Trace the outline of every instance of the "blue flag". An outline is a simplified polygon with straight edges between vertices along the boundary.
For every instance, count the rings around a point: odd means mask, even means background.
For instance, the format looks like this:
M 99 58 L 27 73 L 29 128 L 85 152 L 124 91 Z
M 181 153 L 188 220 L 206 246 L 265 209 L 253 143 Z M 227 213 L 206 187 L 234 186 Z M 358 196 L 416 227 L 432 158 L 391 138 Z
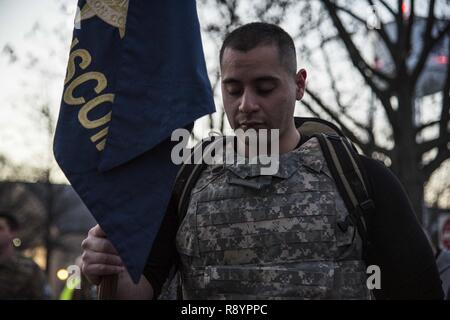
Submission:
M 79 9 L 76 19 L 58 123 L 54 143 L 55 158 L 72 185 L 119 252 L 133 280 L 137 282 L 140 277 L 166 209 L 178 168 L 171 160 L 170 155 L 173 144 L 170 140 L 171 131 L 181 127 L 190 128 L 197 118 L 215 111 L 211 87 L 207 75 L 201 40 L 195 0 L 119 0 L 113 1 L 81 0 L 78 5 Z

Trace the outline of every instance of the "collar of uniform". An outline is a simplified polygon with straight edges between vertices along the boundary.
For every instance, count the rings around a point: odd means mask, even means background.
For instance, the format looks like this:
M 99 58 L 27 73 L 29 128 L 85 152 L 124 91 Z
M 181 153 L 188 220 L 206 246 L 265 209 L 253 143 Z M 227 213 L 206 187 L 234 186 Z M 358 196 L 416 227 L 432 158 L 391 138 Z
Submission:
M 262 176 L 261 171 L 262 168 L 267 168 L 271 165 L 254 164 L 244 163 L 249 161 L 243 157 L 234 153 L 235 162 L 231 164 L 227 164 L 226 168 L 237 176 L 242 179 L 251 178 Z M 292 151 L 287 153 L 280 155 L 278 163 L 278 169 L 276 173 L 270 176 L 286 179 L 290 177 L 294 172 L 298 170 L 300 164 L 298 156 Z
M 324 164 L 325 160 L 320 147 L 319 141 L 315 138 L 310 138 L 299 147 L 291 151 L 280 156 L 279 167 L 277 173 L 271 176 L 284 179 L 288 178 L 302 165 L 318 173 L 323 172 L 329 176 L 331 176 Z M 243 157 L 236 154 L 237 153 L 233 150 L 226 148 L 226 157 L 234 159 L 231 164 L 229 159 L 225 167 L 230 171 L 242 179 L 250 178 L 254 177 L 261 176 L 261 168 L 265 166 L 258 164 L 246 164 Z

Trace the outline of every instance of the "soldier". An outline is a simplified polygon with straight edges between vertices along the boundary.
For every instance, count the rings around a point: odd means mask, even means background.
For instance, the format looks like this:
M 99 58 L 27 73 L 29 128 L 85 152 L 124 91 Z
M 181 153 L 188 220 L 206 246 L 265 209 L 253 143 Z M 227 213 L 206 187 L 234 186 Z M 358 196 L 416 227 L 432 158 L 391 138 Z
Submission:
M 13 244 L 13 240 L 16 236 L 19 227 L 16 219 L 8 213 L 0 212 L 0 299 L 49 299 L 52 297 L 50 287 L 43 272 L 33 260 L 24 256 L 16 251 Z
M 441 299 L 443 295 L 437 270 L 430 248 L 401 185 L 388 169 L 372 159 L 361 157 L 375 205 L 375 211 L 367 225 L 371 243 L 370 251 L 363 252 L 360 234 L 348 218 L 349 214 L 333 180 L 329 168 L 316 138 L 300 134 L 294 123 L 295 102 L 303 98 L 307 74 L 304 69 L 297 70 L 295 46 L 291 37 L 278 26 L 264 23 L 251 23 L 243 26 L 230 33 L 225 39 L 220 52 L 220 58 L 223 105 L 232 129 L 279 129 L 279 170 L 274 174 L 262 178 L 257 164 L 210 164 L 201 174 L 190 194 L 190 200 L 185 218 L 178 224 L 174 208 L 168 210 L 149 257 L 148 264 L 138 285 L 132 284 L 119 256 L 99 226 L 93 227 L 83 243 L 83 272 L 93 283 L 98 284 L 102 275 L 119 274 L 117 298 L 157 298 L 172 266 L 178 261 L 181 278 L 181 296 L 185 299 L 370 299 L 373 295 L 378 299 L 407 298 Z M 381 287 L 371 292 L 366 284 L 366 268 L 369 264 L 378 266 L 381 272 Z

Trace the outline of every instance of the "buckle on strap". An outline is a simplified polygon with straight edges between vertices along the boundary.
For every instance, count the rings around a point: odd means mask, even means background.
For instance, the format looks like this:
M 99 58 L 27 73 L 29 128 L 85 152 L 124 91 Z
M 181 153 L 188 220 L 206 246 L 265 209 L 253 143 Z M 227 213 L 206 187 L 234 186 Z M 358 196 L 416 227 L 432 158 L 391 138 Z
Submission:
M 358 204 L 359 209 L 364 213 L 368 213 L 372 212 L 375 208 L 374 201 L 373 203 L 372 199 L 368 199 Z

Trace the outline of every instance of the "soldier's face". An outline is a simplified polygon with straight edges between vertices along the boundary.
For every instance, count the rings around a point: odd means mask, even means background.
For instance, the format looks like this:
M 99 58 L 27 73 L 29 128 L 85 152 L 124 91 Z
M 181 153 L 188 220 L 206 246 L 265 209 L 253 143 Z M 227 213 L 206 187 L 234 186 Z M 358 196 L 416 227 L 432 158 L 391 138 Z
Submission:
M 280 129 L 280 137 L 292 126 L 295 102 L 301 99 L 303 95 L 306 76 L 306 71 L 302 69 L 296 75 L 290 74 L 280 62 L 278 48 L 273 45 L 264 45 L 245 52 L 237 50 L 226 48 L 223 54 L 221 66 L 222 80 L 221 85 L 224 108 L 231 127 L 235 130 L 239 128 L 245 130 L 252 128 L 257 130 L 262 128 L 271 129 Z
M 14 238 L 14 234 L 10 228 L 8 223 L 7 223 L 6 219 L 2 218 L 0 218 L 0 249 L 4 248 L 6 246 L 10 245 L 13 238 Z

